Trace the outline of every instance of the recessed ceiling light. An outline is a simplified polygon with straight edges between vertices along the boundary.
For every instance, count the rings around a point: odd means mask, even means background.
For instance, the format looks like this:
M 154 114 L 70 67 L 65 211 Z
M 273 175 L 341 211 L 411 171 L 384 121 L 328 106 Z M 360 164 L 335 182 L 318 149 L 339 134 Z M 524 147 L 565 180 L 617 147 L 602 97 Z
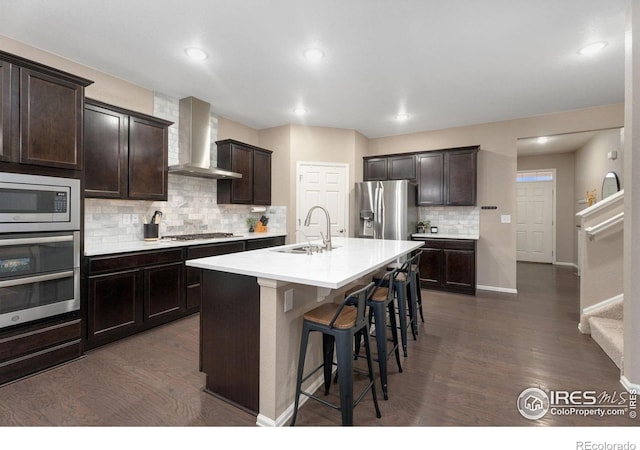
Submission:
M 317 48 L 309 48 L 309 49 L 304 50 L 303 55 L 306 60 L 310 62 L 317 62 L 323 59 L 324 57 L 324 52 L 321 50 Z
M 544 136 L 540 136 L 542 137 L 538 137 L 536 141 L 539 144 L 543 144 L 547 142 L 548 141 L 548 137 Z
M 307 110 L 303 107 L 297 107 L 294 109 L 294 113 L 297 115 L 303 115 L 307 113 Z
M 206 52 L 205 52 L 201 49 L 193 47 L 190 47 L 185 49 L 185 54 L 189 57 L 195 60 L 203 60 L 207 59 L 208 56 Z
M 578 53 L 582 55 L 589 56 L 594 54 L 605 48 L 608 44 L 604 41 L 600 41 L 598 42 L 592 43 L 585 46 L 581 48 L 578 52 Z
M 400 113 L 396 115 L 396 120 L 399 121 L 404 121 L 408 120 L 409 116 L 408 114 L 404 113 Z

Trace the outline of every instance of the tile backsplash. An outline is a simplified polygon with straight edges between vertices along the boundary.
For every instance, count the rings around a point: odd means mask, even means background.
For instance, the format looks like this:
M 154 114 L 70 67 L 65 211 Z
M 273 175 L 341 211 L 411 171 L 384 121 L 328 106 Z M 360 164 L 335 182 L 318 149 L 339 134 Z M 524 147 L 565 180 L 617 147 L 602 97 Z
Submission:
M 154 211 L 158 210 L 163 212 L 160 228 L 160 235 L 185 234 L 213 232 L 231 232 L 237 234 L 245 233 L 249 230 L 245 222 L 248 217 L 260 218 L 262 214 L 269 218 L 268 228 L 269 232 L 286 232 L 286 206 L 266 206 L 266 213 L 250 213 L 251 206 L 245 205 L 217 205 L 217 180 L 188 177 L 180 175 L 170 174 L 168 178 L 168 201 L 148 201 L 97 199 L 85 199 L 85 247 L 91 248 L 124 242 L 138 241 L 143 239 L 143 217 L 150 219 Z M 178 141 L 179 100 L 157 93 L 154 97 L 154 115 L 175 122 L 169 129 L 169 165 L 178 164 Z M 211 119 L 212 164 L 216 165 L 217 118 L 212 114 Z
M 438 226 L 439 233 L 448 234 L 459 234 L 464 235 L 475 234 L 479 234 L 479 207 L 461 207 L 443 206 L 439 207 L 436 206 L 432 207 L 419 207 L 419 213 L 420 221 L 424 222 L 429 221 L 432 226 Z

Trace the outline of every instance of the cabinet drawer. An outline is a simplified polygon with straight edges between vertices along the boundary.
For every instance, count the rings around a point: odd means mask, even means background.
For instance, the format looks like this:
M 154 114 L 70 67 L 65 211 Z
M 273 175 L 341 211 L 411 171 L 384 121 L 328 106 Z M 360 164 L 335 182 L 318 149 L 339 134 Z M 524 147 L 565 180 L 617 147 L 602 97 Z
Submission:
M 76 340 L 53 347 L 15 359 L 0 363 L 0 385 L 54 366 L 78 358 L 82 355 L 82 350 L 81 339 Z
M 101 257 L 89 258 L 89 273 L 93 274 L 102 272 L 117 271 L 145 266 L 176 262 L 182 261 L 182 249 L 157 252 L 143 252 L 124 255 L 120 256 Z
M 213 256 L 244 251 L 245 249 L 245 244 L 242 240 L 238 242 L 224 243 L 188 247 L 187 252 L 187 259 L 192 259 L 204 257 Z
M 58 323 L 49 325 L 39 329 L 30 329 L 21 333 L 6 337 L 0 339 L 0 361 L 18 357 L 51 346 L 75 339 L 80 339 L 81 335 L 81 322 L 79 318 L 68 322 Z
M 429 248 L 440 249 L 468 250 L 475 250 L 475 240 L 451 239 L 425 239 L 424 242 L 423 247 Z
M 275 237 L 273 238 L 264 238 L 252 240 L 248 240 L 246 243 L 246 250 L 252 250 L 266 248 L 283 245 L 285 244 L 285 237 Z

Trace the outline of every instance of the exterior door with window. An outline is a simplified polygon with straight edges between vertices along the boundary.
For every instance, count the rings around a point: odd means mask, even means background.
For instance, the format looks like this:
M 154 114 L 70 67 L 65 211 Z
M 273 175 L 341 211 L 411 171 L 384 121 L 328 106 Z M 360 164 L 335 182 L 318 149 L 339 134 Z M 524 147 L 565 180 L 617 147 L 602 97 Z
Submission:
M 519 172 L 516 185 L 517 201 L 516 251 L 518 261 L 552 263 L 554 258 L 553 210 L 554 206 L 554 184 L 553 171 L 540 171 L 536 172 Z

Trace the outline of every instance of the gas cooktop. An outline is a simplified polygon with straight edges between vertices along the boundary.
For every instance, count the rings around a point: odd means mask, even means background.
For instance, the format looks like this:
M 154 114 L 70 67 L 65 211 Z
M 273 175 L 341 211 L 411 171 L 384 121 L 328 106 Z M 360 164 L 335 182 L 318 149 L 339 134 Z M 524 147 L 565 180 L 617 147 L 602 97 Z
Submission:
M 191 234 L 177 235 L 173 235 L 163 236 L 162 239 L 165 240 L 186 241 L 191 240 L 207 239 L 224 238 L 236 237 L 233 233 L 221 232 L 215 232 L 211 233 Z

